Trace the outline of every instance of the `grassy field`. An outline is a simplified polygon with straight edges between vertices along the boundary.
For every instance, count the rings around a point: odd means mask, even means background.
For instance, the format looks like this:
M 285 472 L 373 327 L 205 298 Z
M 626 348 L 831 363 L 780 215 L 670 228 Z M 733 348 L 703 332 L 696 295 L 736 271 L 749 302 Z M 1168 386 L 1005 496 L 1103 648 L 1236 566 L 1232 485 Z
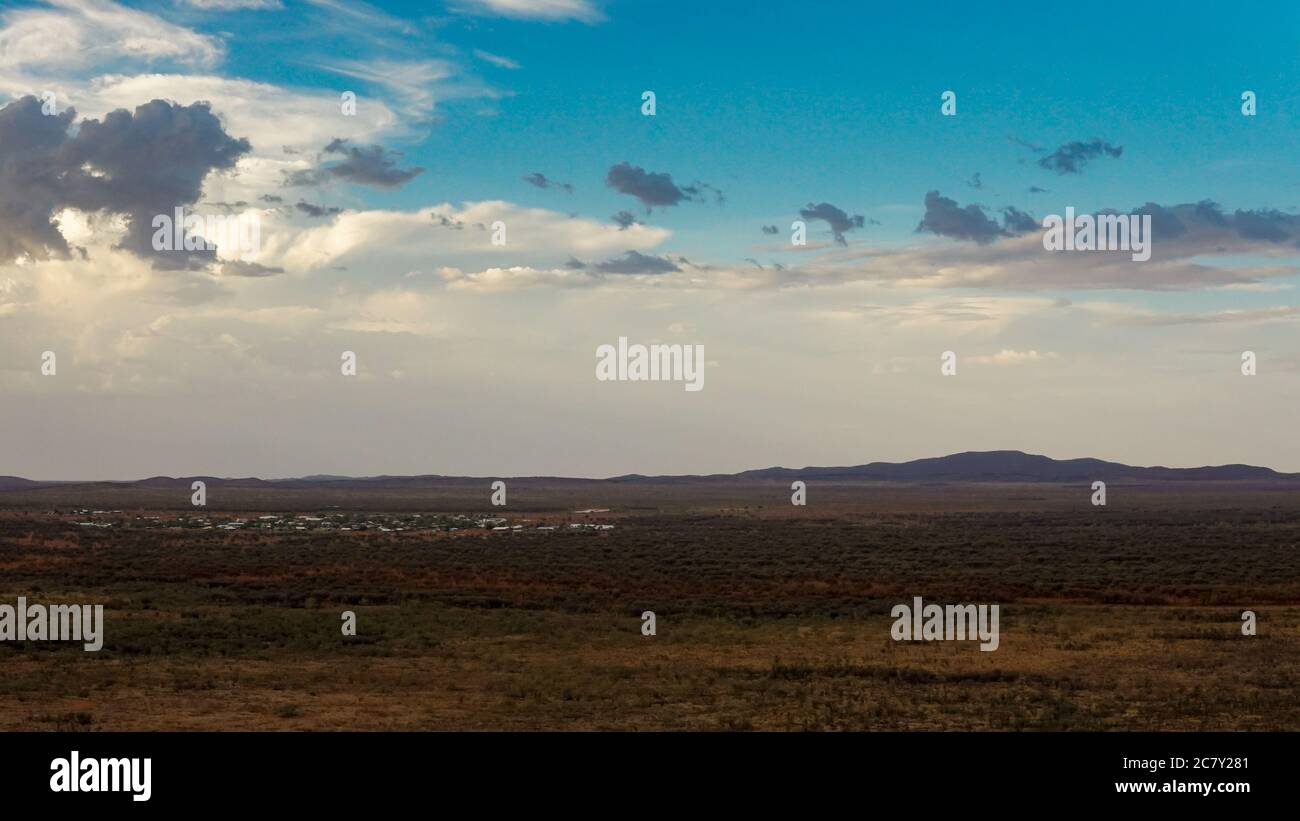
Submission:
M 605 514 L 614 530 L 501 533 L 278 533 L 81 527 L 68 514 L 15 508 L 0 513 L 0 602 L 102 603 L 106 611 L 104 650 L 87 654 L 76 644 L 0 643 L 0 730 L 306 729 L 975 729 L 979 730 L 1300 729 L 1300 501 L 1294 495 L 1148 489 L 1101 509 L 1060 488 L 986 488 L 962 502 L 933 488 L 894 489 L 890 502 L 812 506 L 667 506 Z M 915 596 L 942 603 L 971 602 L 1001 605 L 1001 647 L 982 653 L 975 642 L 893 642 L 889 609 Z M 525 513 L 512 506 L 505 515 L 565 523 L 571 513 Z M 1242 636 L 1240 615 L 1247 608 L 1259 614 L 1258 636 Z M 341 635 L 340 613 L 357 613 L 358 636 Z M 642 636 L 640 613 L 656 612 L 658 635 Z

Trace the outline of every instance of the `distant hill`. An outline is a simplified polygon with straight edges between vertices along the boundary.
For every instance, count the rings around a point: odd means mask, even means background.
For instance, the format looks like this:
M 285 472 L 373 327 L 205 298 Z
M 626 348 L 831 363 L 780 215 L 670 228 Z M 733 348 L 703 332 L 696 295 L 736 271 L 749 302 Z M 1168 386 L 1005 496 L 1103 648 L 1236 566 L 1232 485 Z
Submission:
M 0 491 L 33 489 L 48 484 L 13 476 L 0 476 Z
M 1211 481 L 1257 481 L 1300 480 L 1300 474 L 1283 474 L 1268 468 L 1238 464 L 1189 468 L 1139 467 L 1089 458 L 1062 460 L 1012 450 L 1002 451 L 968 452 L 898 463 L 880 462 L 844 467 L 823 467 L 813 466 L 797 469 L 778 467 L 747 471 L 738 474 L 705 476 L 653 477 L 634 475 L 615 477 L 614 481 L 646 481 L 718 479 L 754 479 L 823 478 L 911 482 L 939 481 L 952 482 L 1073 482 L 1086 480 Z
M 372 490 L 476 484 L 497 478 L 537 484 L 548 483 L 571 485 L 648 483 L 661 484 L 790 480 L 794 478 L 902 482 L 996 482 L 1069 483 L 1094 480 L 1175 481 L 1209 481 L 1300 482 L 1300 473 L 1281 473 L 1268 468 L 1239 464 L 1187 468 L 1141 467 L 1089 458 L 1063 460 L 1011 450 L 961 453 L 898 463 L 876 462 L 853 466 L 812 466 L 801 468 L 770 467 L 731 474 L 689 475 L 622 475 L 603 480 L 561 477 L 477 477 L 436 475 L 351 477 L 319 474 L 296 478 L 280 479 L 197 477 L 155 477 L 133 481 L 97 482 L 40 482 L 12 476 L 0 477 L 0 492 L 25 491 L 72 486 L 114 488 L 166 488 L 185 487 L 198 478 L 212 487 L 279 490 L 299 489 Z

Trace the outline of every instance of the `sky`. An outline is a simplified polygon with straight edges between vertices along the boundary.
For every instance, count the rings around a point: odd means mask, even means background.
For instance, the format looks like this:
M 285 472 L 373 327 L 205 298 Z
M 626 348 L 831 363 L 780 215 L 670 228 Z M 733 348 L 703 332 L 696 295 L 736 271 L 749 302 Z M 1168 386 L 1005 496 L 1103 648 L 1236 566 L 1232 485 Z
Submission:
M 156 475 L 293 476 L 310 474 L 605 475 L 728 472 L 768 466 L 843 465 L 999 449 L 1177 467 L 1243 462 L 1299 472 L 1300 170 L 1294 160 L 1300 103 L 1300 9 L 1286 3 L 1254 5 L 1248 17 L 1195 1 L 1169 12 L 1108 2 L 1061 21 L 1028 4 L 918 12 L 892 4 L 486 0 L 357 3 L 353 0 L 6 0 L 0 7 L 0 473 L 42 479 L 131 479 Z M 1054 251 L 1044 248 L 1042 220 L 1067 211 L 1149 217 L 1152 258 L 1111 251 Z M 624 337 L 631 343 L 703 346 L 703 390 L 670 381 L 600 381 L 597 350 Z M 157 247 L 154 218 L 176 210 L 257 224 L 257 235 L 191 251 Z M 342 373 L 343 352 L 355 354 L 356 375 Z M 956 374 L 941 372 L 943 353 L 955 354 Z

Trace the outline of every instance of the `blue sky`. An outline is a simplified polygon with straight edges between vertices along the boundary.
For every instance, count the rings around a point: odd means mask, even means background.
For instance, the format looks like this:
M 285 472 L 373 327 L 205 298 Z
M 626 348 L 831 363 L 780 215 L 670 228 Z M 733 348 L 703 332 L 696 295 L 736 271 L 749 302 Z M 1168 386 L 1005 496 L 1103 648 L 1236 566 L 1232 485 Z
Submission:
M 69 117 L 62 150 L 14 157 L 13 170 L 37 165 L 109 191 L 95 200 L 73 185 L 52 200 L 19 175 L 0 199 L 23 219 L 0 220 L 0 339 L 14 355 L 0 366 L 0 386 L 40 400 L 16 410 L 25 425 L 100 442 L 159 434 L 171 449 L 112 448 L 90 463 L 83 447 L 51 454 L 38 435 L 9 443 L 19 472 L 45 477 L 116 477 L 157 473 L 654 473 L 916 457 L 986 446 L 1168 465 L 1247 460 L 1300 470 L 1300 444 L 1279 434 L 1300 394 L 1297 344 L 1300 178 L 1294 160 L 1300 101 L 1298 9 L 1292 4 L 1179 4 L 1177 11 L 1108 2 L 1070 11 L 1023 3 L 916 10 L 899 4 L 474 0 L 411 3 L 344 0 L 26 0 L 0 7 L 0 135 L 51 137 L 33 98 L 51 91 Z M 591 350 L 620 336 L 707 345 L 709 388 L 689 397 L 641 385 L 591 385 Z M 131 242 L 131 227 L 172 206 L 260 217 L 262 246 L 175 265 Z M 1151 262 L 1045 251 L 1033 226 L 1064 209 L 1153 213 L 1160 218 Z M 170 162 L 141 162 L 79 133 L 116 112 Z M 862 219 L 836 242 L 827 222 L 808 216 L 809 246 L 791 246 L 790 223 L 814 203 Z M 241 428 L 243 439 L 195 446 L 181 419 Z M 340 349 L 361 354 L 360 392 L 331 382 Z M 65 377 L 40 382 L 26 365 L 44 350 L 64 351 Z M 256 426 L 260 397 L 277 406 L 334 409 Z M 647 182 L 669 174 L 681 201 L 646 212 Z M 934 358 L 946 349 L 963 356 L 963 382 L 935 380 Z M 1262 355 L 1259 379 L 1243 382 L 1237 362 L 1245 349 Z M 101 158 L 104 168 L 56 167 L 78 151 Z M 325 446 L 341 417 L 357 441 Z M 508 226 L 509 243 L 489 244 L 487 225 Z M 339 111 L 343 91 L 359 95 L 355 118 Z M 957 93 L 957 116 L 942 116 L 940 94 Z M 640 114 L 644 90 L 657 94 L 657 116 Z M 608 183 L 623 162 L 640 183 Z M 643 223 L 621 231 L 612 216 L 623 210 Z M 86 397 L 121 416 L 88 417 Z M 1244 90 L 1257 94 L 1257 115 L 1242 116 Z M 148 131 L 161 118 L 183 123 L 175 133 Z M 429 439 L 430 417 L 457 435 Z M 373 429 L 357 419 L 398 416 Z M 532 173 L 567 186 L 535 187 Z M 1050 162 L 1083 151 L 1084 163 Z
M 400 193 L 367 195 L 374 205 L 416 205 L 432 195 L 460 201 L 496 197 L 603 216 L 630 204 L 602 183 L 606 168 L 620 160 L 714 183 L 727 194 L 726 207 L 680 208 L 651 218 L 680 232 L 697 253 L 725 253 L 757 240 L 755 224 L 789 220 L 806 201 L 828 201 L 881 220 L 876 236 L 908 240 L 917 214 L 882 210 L 891 205 L 919 206 L 925 191 L 936 189 L 965 201 L 1040 210 L 1064 199 L 1080 208 L 1131 207 L 1147 201 L 1193 202 L 1209 198 L 1233 208 L 1296 207 L 1293 129 L 1300 105 L 1296 84 L 1300 9 L 1283 4 L 1234 22 L 1209 3 L 1182 4 L 1178 14 L 1120 3 L 1097 5 L 1057 26 L 1044 21 L 1039 4 L 954 8 L 932 18 L 899 7 L 846 3 L 804 9 L 726 1 L 706 4 L 609 2 L 600 21 L 544 22 L 451 14 L 436 3 L 375 2 L 372 7 L 410 25 L 382 35 L 414 53 L 463 61 L 465 70 L 502 95 L 499 100 L 463 99 L 440 104 L 438 126 L 399 146 L 429 173 Z M 311 67 L 310 59 L 343 56 L 361 61 L 389 55 L 385 45 L 347 31 L 303 45 L 304 21 L 324 12 L 290 1 L 283 10 L 192 15 L 244 35 L 229 40 L 229 73 L 288 86 L 341 86 L 339 76 Z M 1033 166 L 1034 154 L 1008 140 L 1010 136 L 1051 148 L 1072 140 L 1099 137 L 1126 148 L 1122 160 L 1066 177 Z M 535 170 L 576 186 L 572 196 L 532 189 L 519 178 Z M 1261 102 L 1256 119 L 1237 117 L 1242 89 L 1256 90 Z M 960 114 L 952 119 L 937 117 L 940 92 L 956 90 Z M 659 116 L 641 117 L 640 93 L 649 88 L 658 94 Z M 475 49 L 508 58 L 521 68 L 501 68 L 473 57 Z M 985 190 L 971 193 L 964 183 L 980 172 Z M 1031 184 L 1049 189 L 1050 195 L 1026 193 Z

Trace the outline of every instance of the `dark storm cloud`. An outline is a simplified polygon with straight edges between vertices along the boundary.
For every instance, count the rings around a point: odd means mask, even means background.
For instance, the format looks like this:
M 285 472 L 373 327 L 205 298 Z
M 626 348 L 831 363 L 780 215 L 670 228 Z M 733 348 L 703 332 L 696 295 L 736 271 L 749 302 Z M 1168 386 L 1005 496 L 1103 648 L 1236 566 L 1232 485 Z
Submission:
M 559 189 L 572 194 L 574 189 L 571 184 L 560 182 L 550 179 L 540 172 L 534 172 L 522 178 L 522 179 L 535 187 L 543 189 Z
M 693 202 L 704 202 L 706 192 L 712 192 L 719 203 L 724 200 L 722 192 L 708 184 L 697 181 L 685 186 L 677 186 L 669 173 L 651 172 L 626 162 L 611 167 L 607 173 L 606 184 L 619 192 L 636 198 L 649 210 L 654 207 L 674 206 L 684 201 Z
M 681 271 L 678 265 L 667 258 L 645 255 L 633 250 L 628 250 L 623 257 L 609 260 L 594 265 L 595 270 L 601 273 L 618 274 L 658 274 Z
M 800 216 L 806 220 L 821 220 L 826 222 L 831 230 L 836 242 L 842 245 L 846 245 L 845 233 L 861 227 L 866 223 L 863 215 L 855 215 L 851 216 L 841 209 L 831 204 L 823 202 L 818 204 L 809 203 L 807 207 L 799 211 Z
M 1040 159 L 1038 164 L 1043 168 L 1062 174 L 1077 174 L 1092 160 L 1104 155 L 1119 159 L 1123 151 L 1122 146 L 1114 146 L 1104 141 L 1095 138 L 1087 142 L 1073 141 L 1061 146 L 1054 152 Z
M 423 167 L 400 168 L 401 152 L 386 149 L 379 145 L 354 146 L 342 139 L 335 139 L 324 148 L 324 154 L 343 156 L 341 161 L 311 169 L 299 170 L 285 176 L 285 187 L 292 187 L 317 185 L 335 178 L 358 184 L 384 189 L 397 189 L 424 171 Z
M 71 251 L 53 223 L 54 214 L 66 207 L 125 216 L 128 230 L 119 247 L 152 259 L 156 268 L 199 268 L 214 259 L 213 250 L 158 252 L 152 248 L 152 219 L 157 215 L 173 215 L 175 208 L 192 205 L 201 197 L 203 181 L 211 171 L 231 169 L 251 148 L 247 140 L 231 138 L 205 102 L 184 106 L 157 100 L 139 106 L 132 112 L 117 109 L 100 120 L 84 120 L 71 136 L 75 110 L 48 116 L 41 113 L 39 100 L 29 95 L 0 108 L 0 262 L 26 255 L 36 259 L 67 258 Z

